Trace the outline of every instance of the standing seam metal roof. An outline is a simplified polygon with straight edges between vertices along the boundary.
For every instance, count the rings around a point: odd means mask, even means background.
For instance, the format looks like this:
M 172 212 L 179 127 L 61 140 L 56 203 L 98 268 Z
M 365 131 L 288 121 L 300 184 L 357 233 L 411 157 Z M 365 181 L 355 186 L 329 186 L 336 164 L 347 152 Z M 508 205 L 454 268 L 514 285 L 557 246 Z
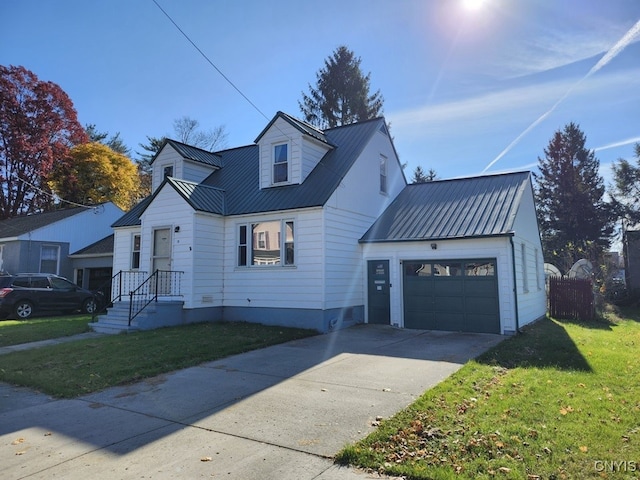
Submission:
M 515 173 L 439 181 L 408 185 L 388 207 L 359 241 L 364 242 L 380 242 L 445 239 L 505 235 L 511 232 L 523 193 L 530 180 L 530 172 Z
M 166 180 L 197 210 L 226 215 L 234 215 L 269 212 L 321 206 L 325 204 L 359 156 L 371 138 L 384 124 L 383 117 L 322 131 L 327 143 L 335 147 L 326 153 L 302 183 L 261 189 L 259 175 L 259 148 L 256 144 L 216 152 L 215 157 L 220 160 L 220 169 L 214 171 L 202 183 L 198 184 L 173 178 Z M 134 226 L 140 224 L 140 216 L 155 196 L 157 192 L 148 197 L 111 226 L 115 227 Z M 292 118 L 279 112 L 283 118 Z

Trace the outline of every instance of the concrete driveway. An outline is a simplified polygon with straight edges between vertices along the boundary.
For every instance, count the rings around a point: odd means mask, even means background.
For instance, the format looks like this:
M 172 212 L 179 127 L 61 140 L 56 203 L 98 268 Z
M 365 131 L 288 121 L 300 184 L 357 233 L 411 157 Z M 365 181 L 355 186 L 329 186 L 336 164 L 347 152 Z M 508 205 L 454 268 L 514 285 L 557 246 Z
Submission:
M 352 469 L 335 466 L 331 459 L 342 447 L 369 434 L 377 417 L 387 418 L 414 401 L 422 393 L 504 338 L 496 335 L 407 330 L 371 325 L 364 325 L 263 349 L 163 375 L 132 385 L 114 388 L 71 400 L 57 400 L 5 385 L 0 390 L 0 477 L 4 479 L 37 478 L 93 479 L 166 478 L 191 478 L 327 480 L 378 478 Z

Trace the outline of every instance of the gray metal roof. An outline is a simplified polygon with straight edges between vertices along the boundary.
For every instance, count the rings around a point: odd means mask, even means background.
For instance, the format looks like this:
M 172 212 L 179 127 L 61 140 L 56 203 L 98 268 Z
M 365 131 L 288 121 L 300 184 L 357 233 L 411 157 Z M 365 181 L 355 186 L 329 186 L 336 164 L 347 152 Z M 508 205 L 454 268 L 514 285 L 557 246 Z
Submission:
M 507 174 L 474 177 L 407 185 L 404 189 L 363 236 L 359 242 L 377 242 L 435 240 L 506 235 L 512 231 L 514 222 L 523 193 L 531 181 L 529 172 L 519 172 Z
M 235 215 L 320 206 L 324 205 L 359 156 L 370 139 L 384 123 L 384 119 L 379 118 L 324 131 L 327 140 L 336 147 L 327 152 L 303 182 L 299 184 L 260 189 L 259 180 L 259 153 L 257 144 L 216 153 L 223 159 L 223 167 L 204 180 L 203 184 L 220 188 L 225 191 L 225 215 Z
M 221 168 L 216 170 L 200 184 L 196 184 L 172 178 L 167 180 L 196 210 L 227 215 L 258 213 L 320 206 L 324 205 L 357 159 L 372 136 L 385 125 L 383 117 L 340 127 L 324 131 L 327 143 L 334 146 L 319 162 L 302 184 L 297 184 L 260 189 L 259 176 L 259 148 L 256 144 L 216 152 L 215 156 L 221 160 Z M 140 225 L 140 216 L 157 193 L 148 197 L 112 225 L 118 227 Z M 285 118 L 292 118 L 280 113 Z
M 110 226 L 114 227 L 120 227 L 141 225 L 140 216 L 149 204 L 153 197 L 150 195 L 142 200 L 137 204 L 128 212 L 126 213 Z
M 38 229 L 49 225 L 82 212 L 86 211 L 86 207 L 74 207 L 76 208 L 62 209 L 53 211 L 14 217 L 0 221 L 0 238 L 7 238 L 16 237 Z
M 191 205 L 194 210 L 218 214 L 223 215 L 225 202 L 224 193 L 221 189 L 174 178 L 168 178 L 167 182 L 174 187 L 177 192 Z
M 323 131 L 310 124 L 285 113 L 280 111 L 278 111 L 274 117 L 258 136 L 254 142 L 258 143 L 261 137 L 268 131 L 278 118 L 282 118 L 294 127 L 303 133 L 317 139 L 324 143 L 331 144 Z
M 172 146 L 183 158 L 211 166 L 219 168 L 221 167 L 221 159 L 214 153 L 189 145 L 170 139 L 166 139 L 163 145 L 158 152 L 158 153 L 168 144 Z M 151 162 L 152 164 L 157 157 L 157 153 Z

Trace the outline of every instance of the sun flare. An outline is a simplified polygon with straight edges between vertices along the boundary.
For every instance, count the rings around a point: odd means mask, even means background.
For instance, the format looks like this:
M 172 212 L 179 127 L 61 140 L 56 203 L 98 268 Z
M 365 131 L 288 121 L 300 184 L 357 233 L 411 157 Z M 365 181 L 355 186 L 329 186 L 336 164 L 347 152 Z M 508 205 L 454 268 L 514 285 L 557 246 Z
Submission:
M 466 10 L 469 11 L 476 11 L 481 9 L 486 2 L 486 0 L 461 0 L 462 7 Z

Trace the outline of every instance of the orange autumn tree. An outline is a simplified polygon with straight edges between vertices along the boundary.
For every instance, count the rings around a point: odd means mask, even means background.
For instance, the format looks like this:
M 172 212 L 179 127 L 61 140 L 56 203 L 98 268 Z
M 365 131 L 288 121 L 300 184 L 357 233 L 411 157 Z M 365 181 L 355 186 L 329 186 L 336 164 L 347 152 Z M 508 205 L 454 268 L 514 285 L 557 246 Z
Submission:
M 49 181 L 50 188 L 63 200 L 85 205 L 92 205 L 110 201 L 126 211 L 131 208 L 139 197 L 138 192 L 140 184 L 136 165 L 126 156 L 116 152 L 107 146 L 96 142 L 92 142 L 73 147 L 65 161 L 61 162 L 55 166 Z

